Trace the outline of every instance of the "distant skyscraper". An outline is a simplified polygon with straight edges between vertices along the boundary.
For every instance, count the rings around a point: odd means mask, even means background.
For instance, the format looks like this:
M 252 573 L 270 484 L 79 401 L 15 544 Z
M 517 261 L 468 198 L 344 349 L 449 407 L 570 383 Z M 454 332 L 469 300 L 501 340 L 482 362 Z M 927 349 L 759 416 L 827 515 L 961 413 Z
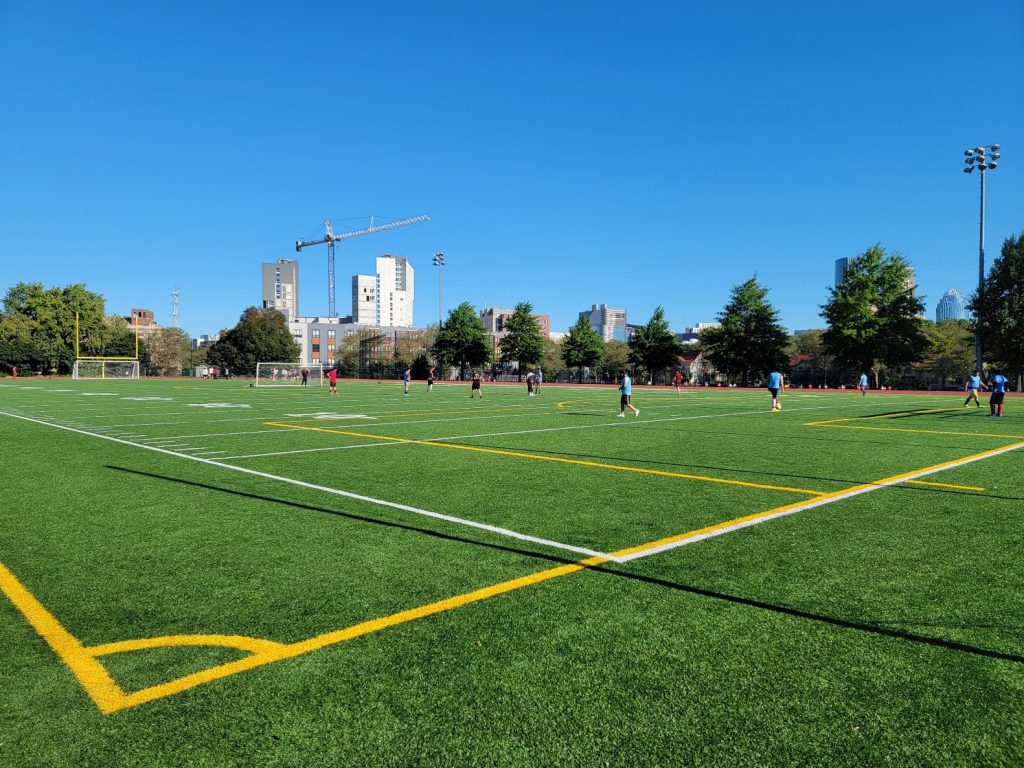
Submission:
M 838 286 L 843 280 L 846 271 L 849 266 L 850 258 L 846 257 L 835 260 L 835 269 L 834 286 Z
M 593 304 L 591 310 L 581 312 L 579 316 L 587 318 L 591 325 L 601 336 L 604 342 L 613 340 L 627 342 L 626 323 L 626 309 L 610 309 L 607 304 Z
M 273 308 L 282 312 L 289 321 L 298 316 L 298 261 L 286 259 L 279 259 L 276 263 L 262 263 L 262 308 Z
M 376 277 L 371 275 L 353 275 L 352 280 L 352 322 L 359 324 L 372 325 L 377 324 L 377 308 Z
M 969 319 L 964 298 L 956 289 L 950 289 L 943 294 L 936 307 L 935 317 L 937 322 L 950 319 L 959 320 Z

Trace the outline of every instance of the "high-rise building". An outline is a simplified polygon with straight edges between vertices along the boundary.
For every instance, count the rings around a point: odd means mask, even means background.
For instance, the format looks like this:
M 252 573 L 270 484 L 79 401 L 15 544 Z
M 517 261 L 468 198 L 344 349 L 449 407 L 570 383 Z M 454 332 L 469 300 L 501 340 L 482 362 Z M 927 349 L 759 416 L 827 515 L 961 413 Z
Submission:
M 607 342 L 612 340 L 627 341 L 626 320 L 626 310 L 609 308 L 607 304 L 593 304 L 590 310 L 581 312 L 579 316 L 587 318 L 591 325 L 601 336 L 603 341 Z
M 837 286 L 842 283 L 845 273 L 849 266 L 850 258 L 846 257 L 835 260 L 835 269 L 834 286 Z
M 936 322 L 950 319 L 959 320 L 964 320 L 968 319 L 968 314 L 964 297 L 955 289 L 951 288 L 945 292 L 939 301 L 936 307 L 935 316 Z
M 359 324 L 377 324 L 377 295 L 376 290 L 377 280 L 376 276 L 360 275 L 353 275 L 352 280 L 352 322 Z
M 480 317 L 483 322 L 488 334 L 501 336 L 505 334 L 505 321 L 514 314 L 514 310 L 496 307 L 488 307 L 480 310 Z M 545 314 L 534 314 L 530 316 L 538 323 L 542 336 L 546 337 L 550 336 L 550 316 Z
M 276 309 L 282 312 L 289 321 L 297 316 L 299 308 L 298 299 L 298 261 L 288 259 L 280 259 L 275 262 L 262 264 L 262 307 Z
M 353 275 L 353 322 L 400 328 L 413 327 L 414 279 L 414 270 L 406 257 L 385 254 L 376 258 L 376 276 Z M 372 317 L 367 310 L 367 305 L 371 305 L 371 294 L 373 310 Z

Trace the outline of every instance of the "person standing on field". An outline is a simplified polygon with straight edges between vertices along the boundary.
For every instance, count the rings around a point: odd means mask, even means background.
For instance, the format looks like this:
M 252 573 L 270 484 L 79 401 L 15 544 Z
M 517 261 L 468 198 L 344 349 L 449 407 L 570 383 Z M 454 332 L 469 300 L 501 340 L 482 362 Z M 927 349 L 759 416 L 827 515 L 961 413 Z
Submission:
M 866 372 L 862 372 L 859 382 L 859 388 L 862 392 L 862 396 L 866 396 L 869 384 L 868 383 L 868 376 Z
M 969 407 L 970 402 L 973 400 L 977 408 L 980 408 L 979 390 L 985 388 L 980 376 L 979 370 L 975 370 L 965 384 L 965 390 L 969 393 L 962 407 Z
M 308 369 L 302 367 L 301 372 L 301 385 L 305 387 L 308 383 L 309 373 Z
M 628 406 L 633 412 L 635 417 L 639 417 L 639 409 L 632 405 L 631 400 L 631 377 L 624 370 L 620 372 L 620 383 L 619 387 L 620 395 L 620 412 L 617 417 L 623 418 L 625 410 Z
M 990 390 L 991 392 L 989 403 L 990 407 L 990 416 L 1002 417 L 1003 413 L 1003 403 L 1004 397 L 1008 383 L 1008 379 L 997 369 L 992 379 Z
M 528 396 L 532 397 L 534 396 L 535 380 L 535 376 L 532 371 L 527 373 L 526 378 L 526 382 L 527 386 Z
M 482 399 L 482 388 L 481 390 L 482 379 L 481 374 L 478 372 L 473 375 L 471 386 L 471 394 L 470 398 L 473 399 L 474 395 L 479 395 L 479 398 Z
M 681 371 L 677 369 L 675 372 L 673 379 L 673 384 L 675 388 L 676 395 L 679 396 L 681 392 L 681 388 L 683 383 L 683 375 Z
M 337 373 L 336 369 L 332 368 L 328 371 L 329 389 L 329 395 L 338 395 L 337 386 Z
M 409 388 L 411 380 L 411 370 L 408 368 L 406 368 L 403 374 L 403 378 L 404 396 L 409 396 Z
M 779 392 L 783 389 L 784 381 L 782 373 L 774 369 L 769 375 L 768 382 L 768 389 L 771 395 L 772 401 L 772 412 L 781 411 L 781 406 L 779 399 Z
M 538 368 L 536 371 L 534 382 L 534 393 L 539 394 L 541 390 L 541 386 L 543 382 L 543 374 L 542 369 Z
M 434 376 L 435 368 L 431 367 L 428 372 L 427 385 L 427 391 L 430 392 L 432 391 L 434 383 Z

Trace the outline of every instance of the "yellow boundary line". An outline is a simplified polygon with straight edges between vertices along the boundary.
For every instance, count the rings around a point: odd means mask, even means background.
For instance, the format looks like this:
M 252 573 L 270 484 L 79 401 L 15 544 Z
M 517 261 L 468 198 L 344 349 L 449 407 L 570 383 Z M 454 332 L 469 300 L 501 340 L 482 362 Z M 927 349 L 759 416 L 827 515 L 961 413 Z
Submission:
M 906 483 L 925 486 L 938 487 L 979 492 L 983 492 L 987 490 L 985 488 L 950 484 L 917 480 L 910 480 Z
M 799 488 L 753 483 L 749 482 L 667 471 L 550 456 L 543 456 L 535 454 L 436 441 L 428 441 L 335 429 L 297 425 L 280 422 L 264 422 L 264 425 L 291 429 L 343 435 L 383 441 L 436 447 L 551 462 L 651 475 L 681 479 L 685 479 L 765 490 L 771 490 L 804 494 L 814 496 L 822 496 L 823 492 Z

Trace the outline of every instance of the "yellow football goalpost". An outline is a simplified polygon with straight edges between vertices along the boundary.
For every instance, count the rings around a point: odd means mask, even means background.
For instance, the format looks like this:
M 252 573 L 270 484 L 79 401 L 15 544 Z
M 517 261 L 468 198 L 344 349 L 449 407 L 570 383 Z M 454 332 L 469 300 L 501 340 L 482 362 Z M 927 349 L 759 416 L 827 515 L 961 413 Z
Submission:
M 135 337 L 135 349 L 134 356 L 81 356 L 81 341 L 80 336 L 79 313 L 75 311 L 75 361 L 73 371 L 73 378 L 124 378 L 139 379 L 139 329 L 137 323 L 133 323 L 129 326 Z

